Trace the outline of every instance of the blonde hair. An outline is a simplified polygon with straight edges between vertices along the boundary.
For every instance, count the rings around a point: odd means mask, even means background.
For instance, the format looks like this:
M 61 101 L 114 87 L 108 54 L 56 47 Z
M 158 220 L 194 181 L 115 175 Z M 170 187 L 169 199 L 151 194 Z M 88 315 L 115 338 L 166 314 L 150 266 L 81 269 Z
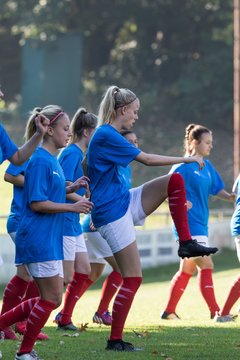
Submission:
M 96 115 L 91 113 L 87 112 L 85 108 L 79 108 L 76 112 L 72 119 L 70 127 L 72 135 L 71 143 L 75 143 L 76 142 L 80 139 L 82 138 L 84 129 L 95 129 L 97 125 L 98 119 Z
M 201 139 L 202 134 L 206 133 L 210 133 L 211 135 L 211 130 L 208 129 L 208 128 L 201 125 L 196 124 L 192 123 L 187 126 L 185 130 L 184 145 L 183 143 L 185 155 L 191 155 L 191 142 L 194 140 L 200 141 Z
M 116 86 L 110 86 L 107 90 L 100 104 L 99 109 L 98 117 L 100 121 L 100 125 L 103 124 L 109 124 L 114 120 L 116 119 L 116 113 L 117 109 L 130 104 L 137 99 L 137 97 L 131 90 L 123 88 L 119 88 Z

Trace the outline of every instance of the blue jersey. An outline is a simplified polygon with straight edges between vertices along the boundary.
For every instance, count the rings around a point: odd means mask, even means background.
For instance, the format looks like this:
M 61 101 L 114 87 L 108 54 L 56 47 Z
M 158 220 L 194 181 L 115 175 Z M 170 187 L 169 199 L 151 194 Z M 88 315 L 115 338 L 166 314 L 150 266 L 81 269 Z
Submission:
M 5 160 L 11 158 L 15 153 L 18 149 L 17 147 L 10 138 L 5 130 L 1 124 L 0 126 L 0 164 Z
M 239 177 L 236 184 L 236 195 L 237 193 L 236 200 L 236 204 L 234 212 L 231 219 L 231 232 L 232 236 L 239 236 L 240 234 L 240 184 L 239 179 L 240 181 Z
M 127 167 L 119 166 L 118 169 L 119 174 L 120 174 L 127 185 L 128 189 L 132 188 L 131 187 L 131 168 L 129 164 Z M 82 229 L 84 233 L 88 232 L 92 232 L 94 231 L 90 229 L 91 214 L 89 213 L 83 217 L 82 224 Z M 95 231 L 97 231 L 96 229 Z
M 19 186 L 13 185 L 13 199 L 11 203 L 11 207 L 9 216 L 7 222 L 7 229 L 8 233 L 16 232 L 18 227 L 21 212 L 23 196 L 23 187 Z M 19 166 L 18 166 L 11 164 L 10 164 L 5 172 L 13 176 L 23 175 L 23 177 L 28 164 L 28 160 L 23 164 Z
M 209 160 L 204 160 L 205 164 L 202 170 L 199 170 L 199 166 L 197 163 L 183 164 L 174 165 L 169 173 L 179 173 L 183 176 L 185 184 L 186 190 L 186 196 L 188 201 L 191 201 L 192 205 L 192 208 L 188 210 L 188 219 L 190 230 L 192 236 L 196 235 L 208 236 L 208 226 L 209 210 L 208 203 L 209 195 L 216 195 L 224 188 L 224 184 L 221 178 Z
M 130 194 L 127 186 L 121 174 L 119 174 L 119 166 L 127 167 L 130 163 L 141 151 L 131 144 L 114 128 L 110 125 L 106 124 L 99 127 L 95 132 L 89 144 L 87 155 L 87 164 L 88 174 L 90 181 L 91 200 L 94 204 L 92 212 L 92 219 L 95 227 L 99 227 L 106 224 L 114 221 L 124 216 L 128 208 L 130 200 Z
M 35 152 L 29 161 L 28 167 L 25 172 L 25 179 L 23 197 L 23 203 L 20 222 L 16 236 L 16 263 L 23 263 L 42 262 L 54 260 L 63 260 L 63 213 L 42 213 L 31 210 L 30 205 L 33 202 L 51 201 L 57 203 L 65 203 L 66 194 L 65 179 L 62 169 L 56 157 L 52 155 L 46 150 L 40 147 Z
M 75 144 L 71 144 L 60 153 L 59 160 L 61 166 L 62 166 L 66 181 L 69 181 L 73 182 L 84 175 L 82 167 L 83 154 L 81 149 Z M 80 215 L 77 213 L 70 212 L 64 214 L 64 227 L 63 234 L 67 236 L 77 236 L 81 234 L 82 230 L 80 222 Z M 85 188 L 80 188 L 76 193 L 82 196 L 85 194 Z M 73 201 L 67 200 L 68 203 L 72 203 Z

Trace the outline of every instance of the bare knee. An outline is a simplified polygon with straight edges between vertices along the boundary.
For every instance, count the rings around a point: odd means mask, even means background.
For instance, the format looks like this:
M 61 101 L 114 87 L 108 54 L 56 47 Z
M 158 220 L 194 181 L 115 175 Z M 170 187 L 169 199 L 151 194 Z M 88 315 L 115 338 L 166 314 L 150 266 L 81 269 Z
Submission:
M 105 265 L 103 264 L 92 263 L 91 266 L 91 271 L 89 276 L 90 280 L 93 280 L 91 281 L 95 282 L 99 279 L 102 274 L 105 267 Z

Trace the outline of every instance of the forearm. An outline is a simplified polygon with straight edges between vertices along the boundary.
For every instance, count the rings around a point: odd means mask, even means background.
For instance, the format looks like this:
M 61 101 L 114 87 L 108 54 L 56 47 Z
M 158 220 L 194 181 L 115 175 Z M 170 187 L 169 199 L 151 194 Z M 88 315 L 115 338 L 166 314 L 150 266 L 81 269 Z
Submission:
M 18 150 L 13 156 L 10 160 L 13 164 L 18 165 L 20 165 L 28 159 L 30 159 L 29 158 L 35 150 L 37 146 L 38 146 L 42 139 L 42 135 L 40 133 L 36 132 L 27 143 L 26 143 L 21 147 Z
M 76 202 L 83 199 L 84 198 L 76 193 L 70 193 L 66 195 L 66 198 L 71 201 L 74 202 Z
M 165 156 L 154 154 L 149 154 L 141 152 L 135 159 L 135 160 L 144 164 L 148 166 L 164 166 L 182 163 L 185 162 L 186 158 L 184 157 L 177 157 Z
M 216 195 L 219 199 L 230 202 L 234 202 L 235 200 L 235 195 L 234 193 L 230 193 L 223 189 Z
M 46 201 L 40 201 L 32 202 L 30 205 L 31 209 L 36 212 L 45 213 L 56 213 L 71 212 L 75 212 L 73 205 L 68 203 L 56 203 L 48 200 Z
M 4 178 L 5 181 L 11 183 L 11 184 L 19 187 L 23 187 L 24 185 L 24 176 L 21 174 L 20 174 L 16 176 L 10 175 L 12 174 L 5 173 Z

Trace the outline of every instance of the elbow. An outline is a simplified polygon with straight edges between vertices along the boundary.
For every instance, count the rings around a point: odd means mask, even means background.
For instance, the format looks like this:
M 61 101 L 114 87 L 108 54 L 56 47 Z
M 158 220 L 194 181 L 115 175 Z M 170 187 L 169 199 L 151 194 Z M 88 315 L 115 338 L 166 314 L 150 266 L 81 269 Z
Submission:
M 4 175 L 4 181 L 6 182 L 10 182 L 9 176 L 6 172 Z
M 35 212 L 42 212 L 42 208 L 39 202 L 32 202 L 30 205 L 31 210 Z

